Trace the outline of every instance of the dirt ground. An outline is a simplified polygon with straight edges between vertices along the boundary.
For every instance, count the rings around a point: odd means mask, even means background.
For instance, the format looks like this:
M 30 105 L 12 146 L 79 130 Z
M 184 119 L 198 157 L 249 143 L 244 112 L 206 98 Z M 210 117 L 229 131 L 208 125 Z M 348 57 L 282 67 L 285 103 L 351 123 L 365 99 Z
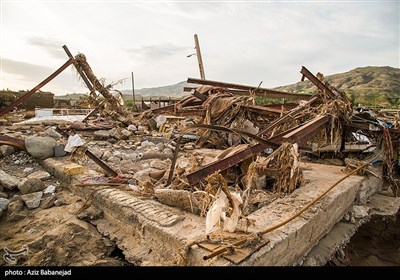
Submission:
M 56 192 L 56 196 L 65 200 L 65 205 L 51 207 L 47 209 L 37 208 L 29 211 L 26 207 L 19 213 L 24 217 L 17 221 L 7 221 L 7 211 L 0 219 L 0 265 L 5 266 L 13 265 L 7 257 L 3 257 L 7 250 L 24 252 L 15 255 L 16 265 L 41 266 L 99 266 L 104 265 L 121 266 L 130 265 L 123 260 L 123 256 L 113 242 L 101 235 L 94 226 L 85 221 L 77 219 L 76 215 L 80 213 L 85 202 L 79 197 L 71 193 L 65 185 L 61 184 L 52 177 L 45 181 L 46 185 L 52 184 L 59 185 Z M 22 176 L 22 168 L 31 167 L 36 171 L 44 169 L 34 160 L 21 166 L 14 164 L 16 156 L 10 155 L 0 159 L 0 165 L 6 172 L 18 177 Z M 16 152 L 18 158 L 30 157 L 23 152 Z M 10 198 L 17 192 L 5 190 Z M 27 252 L 23 249 L 27 247 Z

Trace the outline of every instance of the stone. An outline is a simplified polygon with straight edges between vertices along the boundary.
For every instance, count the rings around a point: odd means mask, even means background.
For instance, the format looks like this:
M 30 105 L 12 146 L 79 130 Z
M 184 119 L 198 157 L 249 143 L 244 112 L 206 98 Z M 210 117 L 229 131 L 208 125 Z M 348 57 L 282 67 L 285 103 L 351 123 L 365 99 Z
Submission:
M 113 155 L 112 154 L 110 151 L 106 150 L 103 154 L 101 158 L 104 160 L 106 160 Z
M 118 141 L 117 140 L 113 138 L 111 138 L 107 140 L 109 143 L 114 144 Z
M 21 161 L 19 160 L 17 160 L 13 163 L 16 165 L 20 165 L 21 163 Z
M 55 130 L 55 129 L 51 127 L 49 128 L 44 131 L 45 135 L 53 138 L 56 140 L 60 140 L 62 137 L 62 135 Z
M 131 131 L 133 131 L 131 132 L 137 131 L 137 127 L 134 125 L 130 125 L 126 128 Z
M 157 143 L 156 145 L 159 151 L 162 152 L 165 148 L 165 144 L 163 143 Z
M 32 172 L 33 170 L 34 169 L 30 167 L 26 167 L 23 171 L 23 172 L 28 174 Z
M 106 140 L 110 138 L 111 136 L 110 137 L 110 132 L 106 130 L 97 130 L 99 131 L 94 131 L 93 135 L 93 139 L 96 140 Z
M 57 157 L 62 157 L 67 155 L 67 152 L 65 150 L 65 145 L 63 144 L 59 144 L 55 146 L 54 151 L 54 156 Z
M 0 148 L 0 154 L 4 155 L 2 156 L 4 157 L 12 154 L 16 151 L 15 150 L 12 146 L 6 145 L 1 145 Z
M 132 134 L 132 132 L 131 131 L 126 129 L 122 129 L 120 133 L 121 137 L 121 139 L 129 139 L 129 138 Z
M 8 194 L 4 192 L 0 192 L 0 198 L 6 198 L 7 199 L 8 198 Z
M 66 175 L 75 175 L 83 173 L 85 170 L 86 169 L 82 166 L 78 164 L 74 163 L 70 163 L 70 164 L 65 165 L 63 170 Z
M 164 160 L 160 160 L 154 159 L 156 160 L 152 160 L 149 165 L 152 169 L 153 168 L 160 170 L 166 170 L 168 167 L 167 162 Z
M 21 195 L 21 199 L 22 199 L 29 210 L 34 209 L 39 207 L 41 201 L 42 195 L 43 197 L 43 192 L 39 191 L 41 192 L 36 192 L 28 194 Z
M 368 216 L 368 207 L 356 205 L 354 205 L 352 211 L 354 218 L 359 219 L 363 218 Z
M 19 214 L 24 207 L 24 203 L 20 196 L 15 196 L 9 200 L 11 201 L 10 202 L 8 206 L 7 215 L 7 220 L 10 221 L 15 221 L 20 220 L 25 217 L 24 216 Z
M 112 156 L 108 158 L 107 161 L 110 162 L 115 163 L 119 163 L 120 161 L 120 159 L 114 156 Z
M 78 214 L 77 213 L 77 218 L 81 220 L 87 221 L 100 219 L 104 217 L 103 211 L 92 205 L 91 206 L 84 210 Z
M 6 211 L 10 202 L 9 199 L 5 198 L 0 198 L 0 209 L 3 209 L 1 210 Z
M 18 186 L 18 187 L 22 194 L 28 194 L 41 191 L 43 190 L 45 186 L 42 180 L 36 178 L 33 178 L 25 180 L 24 179 L 23 183 Z
M 46 187 L 43 192 L 45 194 L 43 195 L 49 194 L 53 194 L 56 190 L 56 186 L 52 185 L 50 185 Z
M 90 150 L 93 154 L 99 158 L 101 158 L 103 154 L 103 151 L 95 147 L 91 147 Z
M 18 179 L 15 177 L 1 170 L 0 171 L 0 184 L 6 188 L 10 190 L 12 190 L 18 186 Z
M 193 143 L 188 143 L 184 145 L 184 149 L 187 150 L 193 150 L 194 148 L 194 147 Z
M 146 148 L 149 144 L 149 141 L 145 140 L 146 141 L 141 142 L 141 144 L 140 144 L 142 148 Z
M 29 179 L 38 179 L 43 181 L 51 178 L 51 177 L 50 173 L 49 173 L 45 171 L 37 171 L 33 173 L 32 173 L 26 177 Z
M 145 131 L 146 129 L 146 127 L 139 125 L 137 128 L 138 131 Z
M 41 160 L 55 156 L 54 155 L 54 149 L 57 144 L 56 140 L 50 137 L 38 137 L 32 136 L 25 139 L 25 145 L 28 152 L 31 155 L 35 158 L 41 159 Z
M 40 203 L 40 208 L 45 209 L 47 209 L 53 206 L 54 206 L 56 199 L 57 201 L 57 196 L 55 195 L 49 195 L 51 196 L 44 197 L 42 200 L 41 205 Z
M 54 203 L 55 206 L 59 206 L 66 205 L 67 203 L 65 199 L 61 197 L 61 198 L 56 199 Z
M 117 158 L 120 159 L 122 158 L 122 153 L 119 151 L 114 151 L 112 155 Z

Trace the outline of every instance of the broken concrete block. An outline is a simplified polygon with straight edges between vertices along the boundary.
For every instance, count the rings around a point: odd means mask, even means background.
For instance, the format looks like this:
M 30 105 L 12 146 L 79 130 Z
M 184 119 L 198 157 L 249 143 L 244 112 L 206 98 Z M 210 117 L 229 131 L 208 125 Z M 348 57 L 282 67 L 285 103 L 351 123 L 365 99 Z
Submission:
M 352 213 L 354 217 L 354 218 L 359 219 L 363 218 L 368 216 L 368 207 L 364 206 L 355 205 L 354 207 L 353 205 Z
M 8 194 L 4 192 L 0 192 L 0 198 L 4 198 L 8 199 Z
M 56 190 L 56 186 L 52 185 L 50 185 L 46 187 L 43 192 L 44 192 L 44 195 L 49 194 L 53 194 Z
M 14 196 L 14 197 L 10 199 L 10 202 L 8 206 L 7 215 L 7 220 L 10 221 L 15 221 L 20 220 L 25 216 L 19 214 L 24 207 L 24 203 L 20 196 Z
M 133 131 L 131 132 L 137 131 L 137 127 L 134 125 L 130 125 L 126 128 L 131 131 Z
M 57 157 L 62 157 L 67 155 L 67 154 L 65 150 L 65 145 L 63 144 L 59 144 L 55 146 L 54 151 L 54 156 Z
M 84 210 L 77 215 L 77 218 L 81 220 L 87 221 L 99 219 L 103 218 L 103 211 L 92 205 L 90 207 L 85 210 Z
M 93 139 L 96 140 L 106 140 L 110 138 L 111 136 L 110 137 L 110 132 L 106 130 L 97 130 L 99 131 L 94 131 L 93 135 Z
M 15 151 L 15 150 L 12 146 L 6 145 L 1 145 L 0 148 L 0 154 L 4 156 L 3 157 L 13 154 Z
M 42 195 L 43 197 L 43 192 L 39 191 L 41 192 L 36 192 L 28 194 L 22 195 L 21 194 L 21 198 L 25 203 L 28 209 L 34 209 L 39 207 L 41 201 Z
M 27 176 L 28 179 L 38 179 L 43 181 L 51 178 L 51 177 L 50 173 L 49 173 L 45 171 L 37 171 Z
M 24 169 L 23 172 L 28 174 L 32 172 L 34 170 L 32 169 L 34 168 L 28 167 Z
M 0 171 L 0 184 L 6 188 L 10 190 L 11 190 L 17 187 L 18 185 L 18 180 L 17 178 L 13 176 L 8 174 L 5 172 L 1 170 Z
M 161 170 L 166 170 L 168 167 L 168 162 L 163 160 L 159 160 L 155 159 L 156 160 L 152 160 L 149 165 L 152 169 L 153 168 Z
M 48 129 L 44 131 L 45 135 L 53 138 L 56 140 L 58 140 L 62 138 L 62 135 L 55 130 L 55 129 L 51 127 L 49 128 Z
M 47 209 L 53 206 L 54 206 L 56 199 L 57 201 L 57 196 L 55 195 L 49 195 L 51 196 L 44 197 L 42 201 L 41 200 L 40 208 L 45 209 Z
M 188 191 L 184 190 L 159 189 L 155 189 L 155 194 L 156 198 L 162 203 L 170 206 L 179 208 L 186 211 L 193 213 L 200 213 L 200 205 L 198 201 L 192 193 Z
M 6 211 L 10 202 L 9 199 L 5 198 L 0 198 L 0 209 L 3 209 L 1 210 Z
M 59 206 L 66 205 L 67 203 L 65 199 L 61 197 L 61 198 L 56 199 L 54 203 L 55 206 Z
M 23 183 L 18 186 L 18 187 L 22 194 L 27 194 L 36 192 L 41 191 L 43 190 L 45 186 L 42 180 L 35 178 L 31 178 L 23 181 Z
M 74 163 L 71 163 L 64 166 L 64 173 L 68 175 L 75 175 L 83 173 L 85 170 L 86 169 L 82 166 L 78 164 Z
M 54 149 L 57 144 L 56 140 L 50 137 L 38 137 L 32 136 L 25 139 L 25 145 L 28 152 L 30 154 L 35 158 L 42 159 L 42 160 L 54 156 Z

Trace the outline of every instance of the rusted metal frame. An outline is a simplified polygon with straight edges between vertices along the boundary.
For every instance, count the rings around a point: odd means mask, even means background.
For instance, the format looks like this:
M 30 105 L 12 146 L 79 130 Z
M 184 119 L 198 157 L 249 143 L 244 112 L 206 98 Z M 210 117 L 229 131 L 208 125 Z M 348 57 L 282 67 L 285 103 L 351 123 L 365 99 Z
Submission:
M 77 64 L 73 56 L 66 45 L 62 46 L 62 47 L 70 59 L 73 59 L 73 65 L 80 75 L 82 79 L 90 91 L 90 93 L 94 95 L 94 97 L 97 97 L 95 93 L 95 91 L 92 85 L 82 70 L 78 63 Z
M 8 145 L 16 148 L 22 150 L 26 151 L 25 141 L 26 140 L 13 137 L 2 135 L 0 135 L 0 145 Z
M 272 146 L 269 146 L 264 143 L 259 143 L 239 152 L 220 160 L 216 162 L 211 163 L 187 175 L 187 179 L 190 185 L 196 184 L 211 174 L 217 171 L 218 172 L 225 170 L 241 162 L 254 155 L 258 154 L 267 148 Z M 292 135 L 288 141 L 292 141 L 298 138 L 295 134 L 299 134 L 303 137 L 302 142 L 306 142 L 314 136 L 315 131 L 321 127 L 320 122 L 312 125 L 307 124 L 303 125 L 298 129 L 297 133 Z M 276 136 L 266 140 L 273 143 L 277 140 L 273 139 L 282 136 Z M 307 129 L 307 134 L 303 132 L 300 128 L 304 127 L 305 125 Z M 276 147 L 276 145 L 273 146 Z
M 273 98 L 283 98 L 295 100 L 308 100 L 313 95 L 304 94 L 288 93 L 282 94 L 284 93 L 278 93 L 270 92 L 262 91 L 261 89 L 257 89 L 250 93 L 250 91 L 233 89 L 229 89 L 229 92 L 235 95 L 251 96 L 256 95 L 254 96 Z
M 270 114 L 279 115 L 283 113 L 281 112 L 286 112 L 279 109 L 274 108 L 270 108 L 257 105 L 245 105 L 244 107 L 251 111 L 261 115 L 272 115 Z
M 195 89 L 194 90 L 192 94 L 199 99 L 204 102 L 206 99 L 207 101 L 207 96 L 206 96 L 203 94 L 199 92 Z
M 324 125 L 329 122 L 329 116 L 324 115 L 326 116 L 320 116 L 305 124 L 299 128 L 283 136 L 283 139 L 288 142 L 295 143 L 296 143 L 300 146 L 303 146 L 307 141 L 309 139 L 313 137 L 319 132 L 318 128 L 322 127 Z
M 183 134 L 179 136 L 176 142 L 175 150 L 174 153 L 173 158 L 171 164 L 170 170 L 167 181 L 165 187 L 167 187 L 171 184 L 173 177 L 174 172 L 176 163 L 177 160 L 180 147 L 180 143 L 183 137 Z
M 114 177 L 118 176 L 118 173 L 115 171 L 110 167 L 103 161 L 95 155 L 89 150 L 87 149 L 85 152 L 86 155 L 103 169 L 109 176 Z
M 335 94 L 331 91 L 332 90 L 328 87 L 310 72 L 306 67 L 302 66 L 302 68 L 300 72 L 303 75 L 301 81 L 305 81 L 304 80 L 305 77 L 321 90 L 326 93 L 332 98 L 336 97 L 335 96 Z
M 313 96 L 312 95 L 300 94 L 291 93 L 274 90 L 270 89 L 254 87 L 252 86 L 235 84 L 216 81 L 198 79 L 194 78 L 188 78 L 186 82 L 191 83 L 204 85 L 208 85 L 228 88 L 232 89 L 241 90 L 243 91 L 235 91 L 239 94 L 243 94 L 250 95 L 249 91 L 251 90 L 255 95 L 260 96 L 264 96 L 276 98 L 280 98 L 301 99 L 307 99 Z
M 73 63 L 73 59 L 70 59 L 66 62 L 58 69 L 34 88 L 13 102 L 11 104 L 0 110 L 0 116 L 2 116 L 10 111 L 21 103 L 25 101 L 32 95 L 41 88 L 53 79 L 70 65 Z

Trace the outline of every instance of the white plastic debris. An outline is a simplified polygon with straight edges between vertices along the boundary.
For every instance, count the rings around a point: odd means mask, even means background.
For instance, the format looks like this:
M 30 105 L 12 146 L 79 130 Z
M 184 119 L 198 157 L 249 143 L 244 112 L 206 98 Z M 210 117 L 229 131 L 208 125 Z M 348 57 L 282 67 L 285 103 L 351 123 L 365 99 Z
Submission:
M 85 142 L 83 139 L 82 140 L 78 134 L 76 134 L 72 136 L 69 136 L 67 144 L 64 149 L 64 151 L 72 153 L 71 152 L 76 148 L 82 146 L 86 143 Z
M 234 206 L 233 212 L 231 216 L 232 217 L 227 217 L 224 222 L 224 226 L 223 229 L 229 232 L 234 232 L 238 222 L 241 215 L 241 211 L 240 206 L 243 202 L 241 198 L 240 194 L 236 193 L 231 193 Z

